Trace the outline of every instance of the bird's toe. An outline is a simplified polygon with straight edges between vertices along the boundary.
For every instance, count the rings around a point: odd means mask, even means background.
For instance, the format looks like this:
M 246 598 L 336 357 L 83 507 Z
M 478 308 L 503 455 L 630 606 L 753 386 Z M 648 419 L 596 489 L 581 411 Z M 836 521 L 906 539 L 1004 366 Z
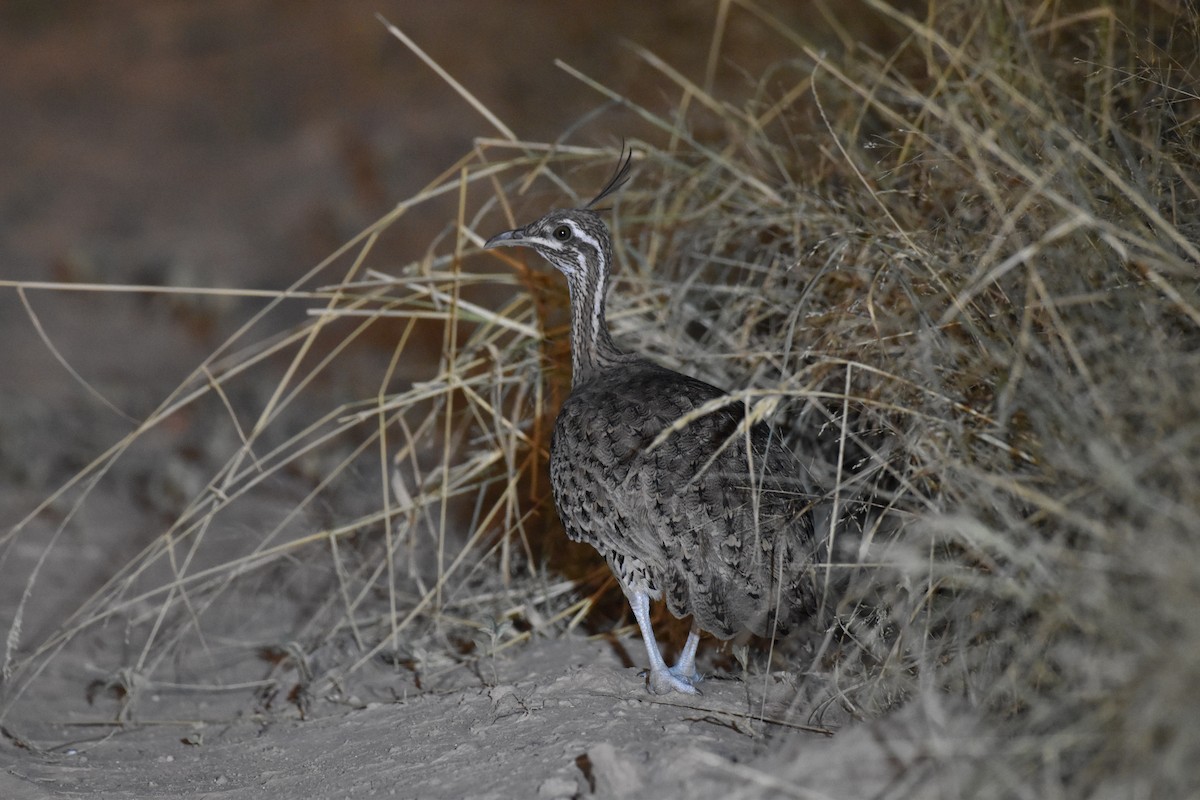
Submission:
M 659 670 L 651 670 L 647 686 L 652 694 L 661 695 L 676 692 L 692 695 L 701 693 L 693 684 L 694 682 L 691 677 L 678 674 L 668 668 Z
M 704 678 L 694 667 L 690 669 L 677 665 L 668 669 L 672 676 L 690 685 L 693 685 L 702 682 Z

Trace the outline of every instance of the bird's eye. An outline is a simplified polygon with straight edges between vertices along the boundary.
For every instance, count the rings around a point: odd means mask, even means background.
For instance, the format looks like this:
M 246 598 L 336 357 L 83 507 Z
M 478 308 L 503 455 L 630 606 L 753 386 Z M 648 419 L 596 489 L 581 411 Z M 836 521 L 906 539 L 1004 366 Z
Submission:
M 553 235 L 555 239 L 561 242 L 567 242 L 572 238 L 573 233 L 570 227 L 564 224 L 554 228 Z

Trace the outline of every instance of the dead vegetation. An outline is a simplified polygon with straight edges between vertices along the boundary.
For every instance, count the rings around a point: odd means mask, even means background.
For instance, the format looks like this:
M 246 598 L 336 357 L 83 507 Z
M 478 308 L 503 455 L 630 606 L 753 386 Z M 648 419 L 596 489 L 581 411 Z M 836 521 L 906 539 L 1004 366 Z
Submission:
M 830 704 L 864 720 L 912 705 L 929 709 L 930 743 L 909 761 L 913 790 L 924 796 L 1181 795 L 1196 786 L 1200 666 L 1200 294 L 1200 105 L 1196 11 L 1171 4 L 934 4 L 920 17 L 875 1 L 866 4 L 891 34 L 892 49 L 876 53 L 847 39 L 839 53 L 818 53 L 794 30 L 795 57 L 749 85 L 745 97 L 719 97 L 644 51 L 678 99 L 669 109 L 643 109 L 584 75 L 578 77 L 638 120 L 634 179 L 612 209 L 618 264 L 609 317 L 618 341 L 722 386 L 744 388 L 824 471 L 831 500 L 850 516 L 832 573 L 838 624 L 789 665 L 827 688 L 794 707 L 796 722 L 816 721 Z M 477 667 L 529 639 L 613 625 L 593 610 L 615 590 L 602 563 L 560 537 L 544 477 L 550 424 L 567 387 L 565 288 L 536 259 L 479 253 L 486 236 L 592 192 L 617 158 L 617 137 L 598 147 L 519 141 L 496 119 L 498 133 L 286 291 L 195 372 L 157 412 L 52 497 L 60 532 L 86 512 L 89 492 L 146 431 L 183 412 L 207 420 L 217 467 L 164 531 L 43 642 L 22 637 L 19 612 L 4 655 L 5 714 L 46 666 L 83 638 L 117 630 L 127 646 L 109 652 L 122 721 L 136 722 L 135 696 L 147 686 L 243 680 L 265 706 L 359 701 L 354 687 L 364 671 L 390 669 L 426 683 L 448 668 Z M 458 210 L 418 264 L 395 265 L 376 243 L 415 206 L 449 198 Z M 373 395 L 330 399 L 342 352 L 383 324 L 396 342 Z M 804 790 L 805 780 L 784 762 L 745 791 Z M 299 301 L 310 310 L 305 324 L 267 336 L 265 322 L 283 304 Z M 774 22 L 752 3 L 733 2 L 725 12 Z M 3 537 L 4 547 L 26 535 L 42 507 Z M 437 363 L 417 377 L 408 366 L 433 348 Z M 267 394 L 248 388 L 265 372 L 277 376 Z M 27 594 L 54 590 L 30 575 Z M 949 743 L 932 741 L 948 730 L 969 732 Z

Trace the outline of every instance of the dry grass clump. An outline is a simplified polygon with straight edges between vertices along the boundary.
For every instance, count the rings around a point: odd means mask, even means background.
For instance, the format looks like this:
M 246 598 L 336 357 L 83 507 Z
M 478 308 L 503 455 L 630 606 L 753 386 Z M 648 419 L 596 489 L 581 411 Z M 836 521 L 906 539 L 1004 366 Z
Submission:
M 873 3 L 904 35 L 894 52 L 825 57 L 807 49 L 796 74 L 812 75 L 810 119 L 782 116 L 758 138 L 734 139 L 761 176 L 784 170 L 796 183 L 762 179 L 788 193 L 782 207 L 729 195 L 697 227 L 705 256 L 740 247 L 744 263 L 775 262 L 774 280 L 795 287 L 763 293 L 779 300 L 766 336 L 748 351 L 791 336 L 790 363 L 778 376 L 804 398 L 845 381 L 858 426 L 886 430 L 893 503 L 904 511 L 900 532 L 863 543 L 862 565 L 848 596 L 883 624 L 859 625 L 849 603 L 846 630 L 868 660 L 844 659 L 846 701 L 866 711 L 907 696 L 937 697 L 976 721 L 972 736 L 946 749 L 924 748 L 911 771 L 965 776 L 938 788 L 949 796 L 1158 792 L 1179 796 L 1196 787 L 1200 737 L 1188 716 L 1200 703 L 1195 682 L 1200 646 L 1194 611 L 1200 601 L 1197 541 L 1200 501 L 1200 285 L 1200 144 L 1196 16 L 1117 4 L 1061 8 L 950 4 L 919 20 Z M 735 308 L 711 327 L 726 332 L 754 314 Z M 762 220 L 757 243 L 745 228 L 756 216 Z
M 1200 405 L 1200 75 L 1195 15 L 1147 4 L 934 4 L 923 18 L 868 3 L 894 46 L 878 53 L 847 40 L 840 54 L 818 54 L 794 31 L 797 58 L 764 75 L 749 97 L 727 103 L 644 54 L 682 94 L 678 107 L 659 114 L 592 83 L 656 133 L 634 142 L 637 174 L 612 213 L 618 262 L 609 318 L 619 342 L 760 402 L 825 479 L 841 542 L 826 573 L 837 626 L 801 663 L 829 681 L 822 701 L 867 718 L 914 699 L 957 719 L 973 735 L 919 750 L 906 782 L 946 796 L 1172 794 L 1193 785 L 1200 741 L 1191 710 L 1200 707 Z M 182 409 L 201 409 L 230 430 L 228 458 L 170 527 L 41 645 L 30 648 L 15 628 L 5 660 L 11 702 L 74 636 L 118 624 L 129 646 L 111 666 L 129 697 L 147 683 L 192 680 L 209 669 L 242 676 L 264 651 L 273 665 L 254 684 L 305 706 L 309 697 L 352 700 L 354 681 L 385 662 L 426 680 L 534 636 L 575 628 L 610 587 L 602 563 L 561 543 L 544 479 L 550 423 L 567 387 L 565 288 L 538 263 L 477 252 L 484 237 L 589 194 L 615 160 L 616 151 L 503 139 L 489 140 L 277 300 L 303 296 L 312 309 L 308 324 L 267 339 L 248 326 L 132 436 L 76 480 L 65 495 L 92 484 L 141 434 Z M 397 345 L 374 394 L 331 403 L 314 389 L 370 326 L 391 325 Z M 457 215 L 419 264 L 392 265 L 376 242 L 412 205 L 457 197 Z M 280 378 L 251 414 L 229 398 L 249 373 L 276 365 Z M 424 373 L 398 373 L 433 336 L 437 364 Z M 279 597 L 270 614 L 238 617 L 248 598 Z M 754 4 L 735 9 L 773 24 Z M 956 783 L 934 783 L 952 764 Z

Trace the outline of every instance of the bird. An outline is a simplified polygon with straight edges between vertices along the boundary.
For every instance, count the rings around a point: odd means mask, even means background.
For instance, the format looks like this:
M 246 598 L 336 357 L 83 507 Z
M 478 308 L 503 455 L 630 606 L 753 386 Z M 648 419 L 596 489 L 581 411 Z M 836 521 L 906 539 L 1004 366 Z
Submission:
M 533 250 L 565 276 L 569 287 L 572 384 L 552 430 L 549 471 L 556 509 L 568 538 L 592 545 L 609 564 L 628 600 L 650 661 L 646 687 L 653 694 L 698 694 L 696 655 L 702 631 L 724 640 L 749 634 L 770 635 L 812 615 L 818 603 L 814 564 L 819 549 L 812 510 L 817 491 L 804 465 L 767 423 L 752 421 L 743 400 L 734 400 L 717 387 L 620 348 L 610 334 L 606 318 L 606 298 L 613 261 L 612 236 L 595 206 L 628 181 L 633 151 L 627 153 L 604 188 L 586 206 L 554 210 L 524 226 L 491 236 L 484 248 L 521 247 Z M 675 618 L 692 617 L 692 627 L 675 665 L 667 667 L 651 625 L 650 602 L 662 599 Z

